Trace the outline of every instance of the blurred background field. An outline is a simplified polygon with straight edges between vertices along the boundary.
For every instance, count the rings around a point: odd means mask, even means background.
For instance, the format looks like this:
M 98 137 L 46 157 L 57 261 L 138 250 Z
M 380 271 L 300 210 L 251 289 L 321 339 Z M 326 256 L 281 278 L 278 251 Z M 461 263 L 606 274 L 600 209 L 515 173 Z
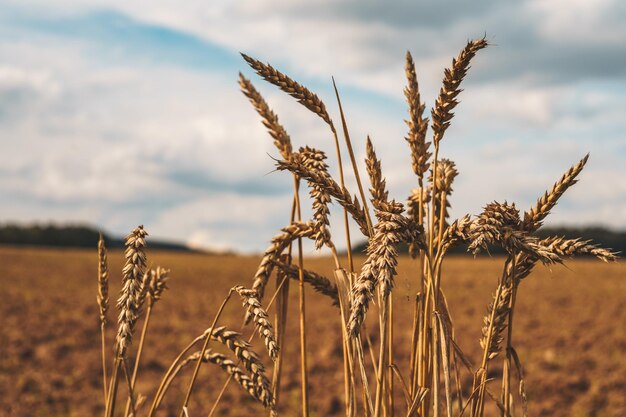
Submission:
M 96 300 L 96 250 L 56 249 L 2 246 L 0 254 L 0 415 L 57 417 L 97 415 L 102 413 L 98 309 Z M 626 265 L 622 262 L 609 265 L 582 259 L 548 269 L 540 267 L 521 286 L 516 322 L 519 327 L 515 337 L 518 351 L 525 366 L 531 414 L 537 416 L 623 417 L 626 413 L 626 311 L 623 306 L 626 289 Z M 238 283 L 248 286 L 260 259 L 253 256 L 223 256 L 148 250 L 148 263 L 171 268 L 170 288 L 155 309 L 138 384 L 139 393 L 152 394 L 161 376 L 180 349 L 209 326 L 217 307 L 231 286 Z M 337 311 L 326 298 L 308 289 L 308 338 L 312 416 L 341 416 L 343 382 Z M 461 347 L 475 360 L 480 351 L 478 343 L 482 317 L 501 270 L 502 259 L 459 256 L 448 259 L 444 284 Z M 292 286 L 291 315 L 287 330 L 295 344 L 283 346 L 286 354 L 283 395 L 280 410 L 284 416 L 297 415 L 300 402 L 298 364 L 296 290 Z M 396 310 L 396 340 L 402 354 L 396 360 L 401 370 L 406 364 L 410 337 L 399 330 L 410 326 L 412 301 L 408 296 L 416 291 L 415 278 L 407 275 L 414 261 L 402 258 L 394 297 Z M 201 369 L 200 380 L 190 410 L 193 416 L 206 415 L 225 379 L 223 374 L 207 367 Z M 263 410 L 236 386 L 231 385 L 217 415 L 230 416 L 258 415 Z M 120 287 L 122 253 L 115 250 L 110 252 L 111 296 L 115 297 Z M 238 330 L 242 322 L 242 312 L 234 299 L 220 322 Z M 325 257 L 306 261 L 306 268 L 331 276 L 331 263 Z M 163 409 L 173 415 L 175 406 L 182 402 L 183 386 L 176 384 Z M 369 333 L 376 340 L 377 331 L 372 323 Z M 108 337 L 111 348 L 114 326 L 110 326 Z M 179 381 L 188 381 L 189 369 Z M 243 329 L 246 338 L 252 328 Z M 109 320 L 117 320 L 111 310 Z

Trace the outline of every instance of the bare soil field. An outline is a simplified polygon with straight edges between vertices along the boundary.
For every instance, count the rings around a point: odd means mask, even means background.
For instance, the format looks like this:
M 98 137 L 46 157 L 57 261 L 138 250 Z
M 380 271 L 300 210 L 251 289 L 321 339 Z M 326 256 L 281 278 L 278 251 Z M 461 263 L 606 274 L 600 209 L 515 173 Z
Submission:
M 4 416 L 97 416 L 103 413 L 99 318 L 96 301 L 97 279 L 97 251 L 0 247 L 0 414 Z M 626 266 L 623 262 L 607 265 L 594 260 L 576 260 L 550 269 L 540 267 L 521 284 L 516 314 L 515 345 L 524 365 L 531 416 L 626 417 Z M 151 398 L 163 373 L 180 350 L 209 326 L 228 289 L 236 284 L 249 285 L 258 263 L 258 257 L 220 256 L 148 251 L 148 263 L 172 269 L 169 288 L 154 309 L 137 386 L 138 391 Z M 336 310 L 329 300 L 307 288 L 308 343 L 312 416 L 341 416 L 343 385 L 341 339 Z M 445 266 L 443 287 L 447 295 L 459 342 L 463 350 L 476 361 L 481 350 L 478 343 L 483 315 L 495 289 L 503 259 L 451 257 Z M 408 355 L 410 345 L 410 328 L 416 279 L 409 273 L 417 268 L 411 259 L 402 257 L 394 294 L 395 322 L 394 337 Z M 287 356 L 279 411 L 286 416 L 299 415 L 298 345 L 281 346 Z M 226 378 L 220 370 L 206 365 L 200 371 L 200 379 L 190 405 L 190 416 L 206 416 Z M 217 414 L 221 416 L 248 416 L 264 414 L 262 409 L 233 383 L 228 389 Z M 190 373 L 189 368 L 174 385 L 159 415 L 177 415 Z M 241 328 L 243 312 L 235 298 L 219 322 L 243 333 L 246 340 L 253 328 Z M 109 261 L 112 301 L 120 290 L 122 252 L 111 251 Z M 292 281 L 290 307 L 294 312 L 288 324 L 287 340 L 298 341 L 297 286 Z M 332 263 L 325 259 L 306 260 L 305 267 L 332 278 Z M 111 308 L 107 338 L 112 349 L 117 311 Z M 401 351 L 395 361 L 400 370 L 406 367 L 408 359 Z M 375 340 L 378 330 L 372 325 L 369 332 Z M 471 387 L 471 380 L 464 380 L 464 385 Z

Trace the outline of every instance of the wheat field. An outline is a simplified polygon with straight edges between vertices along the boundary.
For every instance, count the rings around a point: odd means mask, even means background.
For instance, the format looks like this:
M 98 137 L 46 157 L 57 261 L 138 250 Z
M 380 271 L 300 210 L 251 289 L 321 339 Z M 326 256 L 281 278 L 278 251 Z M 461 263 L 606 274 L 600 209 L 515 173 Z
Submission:
M 30 415 L 56 417 L 102 415 L 99 320 L 95 294 L 96 251 L 2 247 L 0 251 L 0 288 L 2 325 L 0 329 L 0 414 L 10 416 Z M 538 268 L 519 299 L 519 351 L 524 360 L 532 416 L 622 416 L 626 414 L 626 328 L 626 313 L 621 303 L 626 289 L 626 266 L 622 263 L 607 265 L 588 260 L 575 260 L 566 267 Z M 172 270 L 169 288 L 157 308 L 147 344 L 137 390 L 147 395 L 154 392 L 156 383 L 184 344 L 208 327 L 218 305 L 229 288 L 255 273 L 259 258 L 149 252 L 149 262 L 169 266 Z M 309 346 L 311 369 L 311 416 L 341 416 L 343 386 L 337 310 L 325 296 L 311 293 L 309 299 Z M 484 300 L 490 296 L 498 276 L 501 259 L 457 257 L 450 260 L 446 268 L 450 278 L 445 287 L 459 331 L 459 344 L 473 356 L 479 352 L 480 321 L 485 310 Z M 287 357 L 284 380 L 285 391 L 280 407 L 281 415 L 298 415 L 299 409 L 298 345 L 291 344 L 281 347 Z M 225 379 L 224 375 L 206 368 L 200 374 L 197 396 L 192 403 L 194 415 L 206 415 Z M 217 415 L 231 416 L 256 415 L 263 410 L 238 387 L 230 386 Z M 411 261 L 404 259 L 399 270 L 395 302 L 399 317 L 409 313 L 412 307 L 408 299 L 416 287 L 410 277 Z M 111 294 L 119 290 L 124 256 L 115 250 L 109 255 Z M 182 400 L 183 384 L 173 388 L 175 394 L 165 403 L 169 415 L 174 415 Z M 290 313 L 295 319 L 288 322 L 288 337 L 297 337 L 297 296 L 292 293 Z M 224 321 L 241 330 L 241 312 L 236 304 L 225 312 Z M 327 259 L 314 259 L 306 263 L 324 275 L 333 273 Z M 400 363 L 406 366 L 408 351 L 399 353 Z M 406 346 L 406 334 L 396 333 L 401 346 Z M 106 334 L 112 341 L 114 330 L 111 326 Z M 371 337 L 377 337 L 375 330 L 370 328 Z
M 239 86 L 260 117 L 280 155 L 275 167 L 294 179 L 290 220 L 270 241 L 260 259 L 237 257 L 149 253 L 149 232 L 139 225 L 126 236 L 124 253 L 108 253 L 102 236 L 94 253 L 6 249 L 6 276 L 20 284 L 3 286 L 4 300 L 12 300 L 3 316 L 15 321 L 4 328 L 18 330 L 7 334 L 7 375 L 21 375 L 22 384 L 6 379 L 9 413 L 29 412 L 65 415 L 86 413 L 108 417 L 168 414 L 179 417 L 202 415 L 333 415 L 387 417 L 558 415 L 621 415 L 624 410 L 624 373 L 618 367 L 623 366 L 624 318 L 617 294 L 624 293 L 617 253 L 589 241 L 536 234 L 567 189 L 575 184 L 590 155 L 582 156 L 527 209 L 508 202 L 485 202 L 483 212 L 450 219 L 450 199 L 458 172 L 454 162 L 445 157 L 446 132 L 454 116 L 471 62 L 488 44 L 485 38 L 468 41 L 444 72 L 442 85 L 428 118 L 420 93 L 413 57 L 406 53 L 407 148 L 416 185 L 400 200 L 389 195 L 382 162 L 376 154 L 375 138 L 365 138 L 366 161 L 357 162 L 338 91 L 334 84 L 341 123 L 339 130 L 321 98 L 277 69 L 242 53 L 243 59 L 260 77 L 291 96 L 326 124 L 335 147 L 331 153 L 307 145 L 294 150 L 289 134 L 251 81 L 240 74 Z M 336 242 L 331 233 L 330 203 L 343 208 L 343 218 L 333 220 L 345 229 L 346 242 Z M 500 248 L 505 257 L 474 259 L 449 255 L 457 246 L 476 256 Z M 325 256 L 311 259 L 302 247 L 306 238 Z M 365 254 L 353 251 L 354 243 L 366 239 Z M 345 187 L 348 174 L 356 180 L 354 191 Z M 313 211 L 310 219 L 303 218 L 305 204 Z M 585 258 L 565 268 L 565 263 L 578 256 Z M 337 163 L 336 176 L 331 175 L 330 161 Z M 64 366 L 54 378 L 50 368 Z M 52 362 L 33 365 L 38 357 Z M 341 245 L 348 248 L 345 256 L 336 249 Z M 54 349 L 46 342 L 61 339 Z M 552 269 L 557 279 L 546 277 Z

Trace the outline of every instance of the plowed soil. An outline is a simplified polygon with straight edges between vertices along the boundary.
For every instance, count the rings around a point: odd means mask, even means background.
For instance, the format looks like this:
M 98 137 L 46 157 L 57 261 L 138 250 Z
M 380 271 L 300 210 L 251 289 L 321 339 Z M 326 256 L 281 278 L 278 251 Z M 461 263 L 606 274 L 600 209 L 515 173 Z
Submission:
M 4 416 L 97 416 L 103 413 L 99 320 L 96 299 L 97 251 L 0 247 L 0 414 Z M 626 417 L 626 266 L 623 262 L 609 265 L 585 258 L 549 269 L 541 267 L 521 284 L 515 321 L 514 344 L 524 366 L 530 416 Z M 209 326 L 228 289 L 235 284 L 249 285 L 259 261 L 257 257 L 218 256 L 148 251 L 149 263 L 171 268 L 170 289 L 154 308 L 137 386 L 150 402 L 159 380 L 179 351 Z M 343 403 L 343 378 L 338 311 L 326 298 L 307 288 L 307 326 L 312 416 L 341 416 Z M 455 257 L 448 259 L 444 271 L 444 284 L 460 346 L 475 363 L 481 351 L 478 342 L 484 313 L 500 275 L 503 259 Z M 396 360 L 400 372 L 406 372 L 414 291 L 414 261 L 402 259 L 394 293 Z M 299 415 L 300 398 L 298 356 L 297 285 L 292 282 L 287 342 L 282 347 L 286 355 L 280 411 L 285 416 Z M 226 378 L 220 369 L 203 366 L 189 409 L 191 417 L 206 416 Z M 233 383 L 227 390 L 216 416 L 265 416 L 264 410 Z M 113 303 L 120 288 L 122 252 L 113 252 L 109 255 L 112 297 L 107 340 L 111 354 L 117 314 Z M 174 384 L 159 414 L 177 416 L 190 368 Z M 252 329 L 242 327 L 242 310 L 236 298 L 228 306 L 220 323 L 243 332 L 246 340 Z M 307 260 L 306 267 L 332 277 L 332 264 L 326 258 Z M 270 362 L 258 342 L 255 346 L 272 376 Z M 493 377 L 501 370 L 499 357 L 494 363 Z M 376 342 L 376 328 L 372 320 L 369 331 Z M 145 403 L 137 415 L 146 415 Z M 463 379 L 464 387 L 470 383 L 468 374 Z M 120 397 L 126 394 L 121 384 Z

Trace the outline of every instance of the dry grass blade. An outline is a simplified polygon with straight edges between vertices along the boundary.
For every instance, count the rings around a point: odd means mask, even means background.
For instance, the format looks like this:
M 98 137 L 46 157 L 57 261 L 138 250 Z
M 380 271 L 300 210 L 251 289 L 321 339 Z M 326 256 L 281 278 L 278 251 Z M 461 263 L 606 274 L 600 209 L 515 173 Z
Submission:
M 328 278 L 309 270 L 303 270 L 304 277 L 304 281 L 313 287 L 315 291 L 331 298 L 333 305 L 339 307 L 339 299 L 337 286 L 331 282 Z M 299 268 L 296 266 L 282 262 L 274 262 L 274 264 L 290 278 L 295 280 L 299 280 Z
M 452 111 L 458 103 L 456 97 L 461 93 L 460 85 L 466 75 L 470 65 L 471 60 L 479 50 L 484 48 L 489 45 L 483 37 L 482 39 L 469 41 L 466 46 L 452 62 L 452 67 L 445 70 L 443 84 L 431 114 L 433 135 L 433 140 L 436 145 L 441 141 L 454 115 Z
M 423 117 L 425 105 L 421 100 L 414 62 L 410 52 L 407 52 L 405 70 L 407 78 L 407 86 L 404 91 L 405 96 L 409 107 L 409 120 L 406 121 L 409 129 L 408 135 L 406 139 L 411 150 L 412 166 L 414 172 L 418 177 L 419 182 L 421 187 L 424 174 L 428 168 L 428 161 L 432 155 L 429 151 L 430 143 L 426 141 L 426 136 L 428 125 L 428 119 Z
M 244 59 L 256 72 L 260 76 L 267 81 L 276 86 L 296 99 L 308 109 L 323 119 L 331 128 L 334 132 L 334 127 L 325 105 L 320 98 L 305 87 L 300 84 L 271 66 L 242 53 Z
M 242 91 L 250 101 L 262 119 L 263 124 L 267 128 L 270 135 L 274 140 L 274 144 L 279 151 L 284 159 L 288 159 L 292 153 L 292 149 L 291 140 L 284 127 L 280 124 L 277 116 L 270 108 L 262 96 L 254 87 L 251 82 L 240 73 L 239 76 L 239 83 Z
M 248 315 L 250 315 L 256 326 L 259 334 L 263 340 L 270 358 L 274 361 L 277 359 L 279 348 L 276 342 L 273 328 L 269 320 L 268 315 L 264 308 L 261 306 L 260 302 L 256 297 L 256 291 L 247 289 L 242 286 L 237 286 L 233 288 L 239 294 L 243 301 L 243 305 L 246 309 Z
M 555 183 L 550 191 L 546 191 L 542 197 L 537 202 L 534 207 L 524 214 L 524 219 L 523 226 L 525 230 L 534 231 L 540 228 L 543 220 L 549 213 L 552 208 L 556 205 L 558 200 L 565 191 L 577 182 L 576 178 L 584 167 L 588 159 L 589 153 L 586 156 L 573 166 Z

